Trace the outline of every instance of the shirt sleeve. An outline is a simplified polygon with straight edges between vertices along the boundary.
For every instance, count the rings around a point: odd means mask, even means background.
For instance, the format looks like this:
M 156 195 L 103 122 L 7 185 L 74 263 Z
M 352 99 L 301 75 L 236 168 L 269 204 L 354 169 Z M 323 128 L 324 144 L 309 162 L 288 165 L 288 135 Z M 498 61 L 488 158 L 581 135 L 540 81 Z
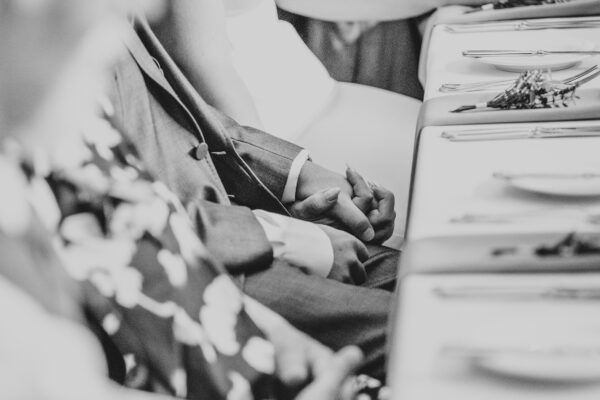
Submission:
M 296 191 L 301 170 L 304 165 L 310 158 L 309 152 L 304 149 L 297 155 L 292 164 L 284 190 L 282 197 L 282 203 L 293 203 L 296 199 Z
M 333 248 L 328 236 L 316 224 L 260 210 L 253 211 L 264 230 L 267 237 L 272 246 L 274 258 L 283 260 L 294 266 L 304 269 L 315 275 L 327 277 L 332 267 L 334 259 Z

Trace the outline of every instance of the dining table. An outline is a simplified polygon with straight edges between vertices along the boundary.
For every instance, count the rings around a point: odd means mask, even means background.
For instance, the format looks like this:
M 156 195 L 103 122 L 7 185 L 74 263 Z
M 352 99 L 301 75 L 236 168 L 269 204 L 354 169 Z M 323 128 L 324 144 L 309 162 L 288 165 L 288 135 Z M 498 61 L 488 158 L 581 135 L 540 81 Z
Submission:
M 439 22 L 431 27 L 422 58 L 425 95 L 418 124 L 404 246 L 390 332 L 388 380 L 393 400 L 470 399 L 600 399 L 600 141 L 600 79 L 594 69 L 600 62 L 600 9 L 584 15 L 531 19 L 532 7 L 523 7 L 527 19 L 519 19 L 517 10 L 499 20 Z M 524 71 L 538 70 L 554 85 L 565 85 L 568 79 L 591 70 L 593 77 L 575 88 L 575 96 L 546 108 L 495 110 L 484 105 L 512 85 Z M 565 65 L 552 65 L 541 55 L 522 60 L 515 55 L 515 66 L 507 66 L 498 61 L 464 56 L 464 52 L 476 50 L 565 50 L 586 51 L 590 54 L 565 54 Z M 447 84 L 461 85 L 503 80 L 503 84 L 450 91 Z M 474 111 L 452 112 L 461 105 L 479 105 Z M 529 21 L 544 25 L 530 30 Z
M 427 49 L 426 68 L 426 76 L 424 100 L 445 96 L 450 96 L 457 93 L 440 91 L 442 85 L 450 83 L 470 83 L 488 81 L 514 80 L 518 76 L 519 72 L 501 70 L 486 62 L 495 61 L 484 58 L 480 60 L 463 56 L 463 51 L 474 50 L 552 50 L 565 49 L 600 50 L 600 17 L 589 17 L 584 17 L 536 19 L 533 26 L 549 26 L 544 29 L 524 29 L 518 28 L 529 20 L 514 20 L 473 24 L 442 24 L 435 26 Z M 579 57 L 576 55 L 567 59 L 578 60 L 573 67 L 551 71 L 552 79 L 561 80 L 600 62 L 598 55 L 583 55 Z M 600 89 L 600 79 L 586 84 L 586 88 Z M 504 88 L 500 85 L 485 90 L 492 94 Z M 545 63 L 544 57 L 538 57 L 542 67 Z M 572 22 L 568 27 L 564 27 L 566 22 Z

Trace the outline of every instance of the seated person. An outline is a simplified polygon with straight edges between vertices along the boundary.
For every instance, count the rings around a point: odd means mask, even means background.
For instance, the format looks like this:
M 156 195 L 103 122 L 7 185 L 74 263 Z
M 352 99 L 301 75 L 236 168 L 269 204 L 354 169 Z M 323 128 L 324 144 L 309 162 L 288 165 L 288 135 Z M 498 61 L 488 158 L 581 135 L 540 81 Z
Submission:
M 167 18 L 157 24 L 158 36 L 208 102 L 243 125 L 256 127 L 309 149 L 314 159 L 324 166 L 335 171 L 343 171 L 347 163 L 370 179 L 391 190 L 399 206 L 394 235 L 389 245 L 398 248 L 403 234 L 416 125 L 420 102 L 408 97 L 366 86 L 334 81 L 321 63 L 309 50 L 291 25 L 278 19 L 274 0 L 199 0 L 192 2 L 175 2 Z
M 115 107 L 115 119 L 155 176 L 168 185 L 190 210 L 197 209 L 195 221 L 206 242 L 208 249 L 236 275 L 245 292 L 283 316 L 296 327 L 335 350 L 347 344 L 356 344 L 366 353 L 366 361 L 362 371 L 378 378 L 384 377 L 384 353 L 388 317 L 397 270 L 399 254 L 393 250 L 370 244 L 366 246 L 355 237 L 331 225 L 348 230 L 367 242 L 378 243 L 388 238 L 393 228 L 393 196 L 381 186 L 369 187 L 360 175 L 350 171 L 347 178 L 329 171 L 306 159 L 306 153 L 297 146 L 256 130 L 241 127 L 206 104 L 181 73 L 144 20 L 138 18 L 130 35 L 124 38 L 128 51 L 117 66 L 110 96 Z M 321 224 L 285 217 L 290 214 Z M 271 268 L 258 272 L 251 270 L 265 265 Z M 316 254 L 326 246 L 329 256 Z
M 330 351 L 289 328 L 282 319 L 250 299 L 242 297 L 196 236 L 178 200 L 163 186 L 150 177 L 116 131 L 98 117 L 93 98 L 115 52 L 117 24 L 105 24 L 96 11 L 110 3 L 104 0 L 86 1 L 52 0 L 26 7 L 19 1 L 3 3 L 0 24 L 1 37 L 13 37 L 15 41 L 0 43 L 10 74 L 0 73 L 2 100 L 0 182 L 7 190 L 0 200 L 0 284 L 5 326 L 0 334 L 1 366 L 10 384 L 2 385 L 0 397 L 15 399 L 43 396 L 50 399 L 74 398 L 159 399 L 168 398 L 120 390 L 105 382 L 100 352 L 87 333 L 68 320 L 83 323 L 81 304 L 87 304 L 90 320 L 122 350 L 128 349 L 149 368 L 147 377 L 136 382 L 157 384 L 174 395 L 196 397 L 201 390 L 220 388 L 228 398 L 248 398 L 250 389 L 243 378 L 273 373 L 275 367 L 285 382 L 308 376 L 308 368 L 316 380 L 297 397 L 303 399 L 333 399 L 351 369 L 359 362 L 359 354 L 352 348 L 332 357 Z M 210 306 L 232 313 L 241 349 L 231 349 L 231 335 L 220 336 L 219 318 L 211 318 Z M 272 335 L 277 357 L 252 320 Z M 52 239 L 47 232 L 60 226 L 59 258 Z M 145 219 L 147 210 L 162 212 Z M 68 262 L 65 270 L 60 260 Z

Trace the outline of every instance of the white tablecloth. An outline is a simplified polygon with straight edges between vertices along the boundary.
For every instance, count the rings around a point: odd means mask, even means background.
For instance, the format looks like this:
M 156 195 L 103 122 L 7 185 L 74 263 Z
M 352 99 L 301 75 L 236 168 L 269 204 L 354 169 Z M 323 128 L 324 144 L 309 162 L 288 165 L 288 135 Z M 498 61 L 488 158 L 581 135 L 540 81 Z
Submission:
M 453 142 L 441 137 L 442 132 L 487 127 L 472 125 L 449 127 L 428 127 L 423 130 L 420 142 L 411 202 L 407 239 L 412 240 L 451 235 L 568 232 L 576 229 L 581 232 L 597 231 L 600 227 L 586 222 L 586 215 L 590 213 L 600 214 L 600 201 L 599 197 L 570 199 L 535 194 L 511 188 L 504 182 L 493 177 L 494 172 L 530 172 L 566 170 L 579 171 L 600 171 L 600 138 L 531 139 L 517 140 L 466 142 Z M 474 214 L 506 215 L 521 214 L 525 215 L 507 223 L 457 223 L 451 221 L 467 213 Z M 571 122 L 527 124 L 497 124 L 489 127 L 508 127 L 559 126 L 600 125 L 599 122 Z
M 442 299 L 433 292 L 435 288 L 502 286 L 544 288 L 561 286 L 578 287 L 600 286 L 600 274 L 566 275 L 465 275 L 455 276 L 423 275 L 409 277 L 403 282 L 396 324 L 390 374 L 388 380 L 392 386 L 393 399 L 410 400 L 503 400 L 600 399 L 600 380 L 578 384 L 543 383 L 508 378 L 470 366 L 466 359 L 450 356 L 442 350 L 450 346 L 464 345 L 496 349 L 534 349 L 551 351 L 555 349 L 582 349 L 597 361 L 597 371 L 600 375 L 600 324 L 597 301 L 565 300 L 526 300 L 522 301 L 478 299 Z M 565 361 L 558 356 L 554 362 Z
M 510 79 L 519 75 L 518 73 L 501 71 L 490 65 L 485 65 L 474 60 L 462 56 L 463 50 L 498 49 L 528 49 L 532 50 L 553 48 L 557 49 L 580 44 L 585 41 L 595 44 L 600 50 L 600 28 L 570 29 L 555 29 L 520 31 L 487 32 L 467 33 L 452 33 L 447 31 L 445 25 L 438 25 L 433 30 L 429 47 L 426 67 L 425 100 L 435 97 L 449 95 L 438 90 L 443 83 L 461 83 L 503 79 Z M 600 63 L 600 57 L 588 57 L 578 66 L 562 71 L 558 71 L 553 74 L 553 78 L 560 79 L 573 75 L 595 64 Z M 585 86 L 600 88 L 600 77 L 594 81 L 590 82 Z M 577 18 L 565 18 L 564 20 L 577 20 Z M 496 89 L 491 91 L 500 92 Z

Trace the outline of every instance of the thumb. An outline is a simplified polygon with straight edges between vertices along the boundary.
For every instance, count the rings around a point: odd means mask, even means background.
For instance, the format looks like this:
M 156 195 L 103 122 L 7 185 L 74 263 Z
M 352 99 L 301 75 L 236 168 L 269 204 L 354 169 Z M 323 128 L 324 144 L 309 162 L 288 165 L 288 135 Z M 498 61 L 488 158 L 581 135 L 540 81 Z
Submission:
M 304 390 L 299 395 L 295 400 L 312 400 L 316 399 L 331 400 L 337 400 L 343 384 L 350 375 L 359 365 L 362 361 L 363 357 L 362 352 L 356 347 L 345 347 L 332 357 L 329 367 L 321 375 L 317 376 L 313 382 Z
M 350 197 L 344 194 L 339 196 L 337 204 L 333 211 L 336 217 L 346 226 L 350 233 L 351 233 L 364 242 L 368 242 L 374 239 L 375 235 L 374 229 L 365 214 L 355 205 Z
M 321 190 L 302 201 L 294 204 L 291 208 L 291 213 L 295 216 L 302 219 L 310 219 L 320 217 L 325 213 L 331 210 L 336 205 L 341 189 L 339 188 L 331 188 L 329 189 Z

